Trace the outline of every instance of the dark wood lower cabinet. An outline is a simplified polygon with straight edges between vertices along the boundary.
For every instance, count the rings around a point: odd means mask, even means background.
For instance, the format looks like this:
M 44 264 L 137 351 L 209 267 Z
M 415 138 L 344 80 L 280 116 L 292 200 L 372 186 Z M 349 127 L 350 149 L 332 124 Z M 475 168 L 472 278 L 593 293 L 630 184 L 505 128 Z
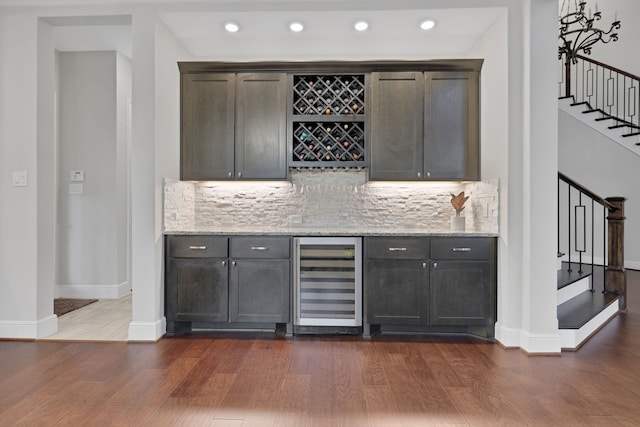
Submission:
M 406 238 L 372 237 L 365 239 L 365 286 L 366 310 L 363 330 L 365 337 L 376 331 L 403 332 L 469 333 L 487 338 L 493 338 L 496 319 L 496 239 L 489 237 L 442 237 Z
M 268 328 L 290 322 L 290 237 L 224 237 L 202 236 L 166 236 L 165 243 L 166 264 L 165 277 L 165 312 L 168 335 L 190 331 L 193 323 L 204 328 Z
M 423 324 L 427 321 L 429 296 L 428 283 L 428 270 L 422 262 L 414 260 L 395 260 L 391 261 L 377 260 L 372 260 L 366 262 L 367 280 L 367 305 L 369 316 L 369 323 L 380 324 L 399 324 L 416 325 Z
M 289 322 L 289 287 L 282 285 L 290 283 L 290 264 L 289 259 L 242 259 L 232 262 L 231 268 L 229 292 L 230 322 L 256 322 L 285 323 Z
M 493 310 L 495 297 L 491 284 L 491 263 L 482 261 L 441 261 L 430 263 L 430 309 L 429 322 L 433 325 L 486 325 L 494 321 Z
M 377 330 L 384 332 L 469 333 L 489 338 L 493 338 L 496 319 L 496 237 L 366 237 L 364 241 L 363 317 L 363 336 L 368 337 Z M 286 324 L 287 334 L 291 331 L 290 299 L 291 295 L 291 238 L 283 236 L 227 237 L 201 236 L 165 236 L 165 310 L 168 336 L 191 330 L 192 323 L 218 328 L 249 327 L 266 328 Z
M 167 293 L 167 307 L 175 321 L 228 321 L 228 272 L 226 260 L 204 258 L 206 259 L 170 259 L 168 269 L 170 274 L 167 278 L 168 282 L 173 284 Z

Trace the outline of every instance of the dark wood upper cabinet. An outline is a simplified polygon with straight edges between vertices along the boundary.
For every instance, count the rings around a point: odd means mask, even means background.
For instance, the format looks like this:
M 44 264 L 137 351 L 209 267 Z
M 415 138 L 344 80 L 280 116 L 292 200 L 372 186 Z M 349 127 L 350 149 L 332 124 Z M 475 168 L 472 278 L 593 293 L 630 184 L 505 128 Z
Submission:
M 235 172 L 236 178 L 249 179 L 287 179 L 286 142 L 286 73 L 248 73 L 238 74 L 236 84 L 236 103 Z
M 184 74 L 182 78 L 182 157 L 181 180 L 258 179 L 287 179 L 286 150 L 286 81 L 284 73 L 200 73 L 194 74 Z
M 374 180 L 480 180 L 478 83 L 479 73 L 472 71 L 440 71 L 436 72 L 400 72 L 374 73 L 372 78 L 371 157 L 370 178 Z
M 385 72 L 381 73 L 373 73 L 372 80 L 371 147 L 370 172 L 370 178 L 378 180 L 413 180 L 422 178 L 423 168 L 423 76 L 421 72 Z
M 231 73 L 206 73 L 202 74 L 182 74 L 181 117 L 181 180 L 191 180 L 228 179 L 233 178 L 234 160 L 235 82 L 235 75 Z
M 479 111 L 479 78 L 482 59 L 465 60 L 360 62 L 254 63 L 179 62 L 182 80 L 181 180 L 287 179 L 289 167 L 369 167 L 369 178 L 373 180 L 480 180 Z
M 479 121 L 479 95 L 478 84 L 479 76 L 477 72 L 426 72 L 425 76 L 424 153 L 424 167 L 426 178 L 434 180 L 480 180 Z

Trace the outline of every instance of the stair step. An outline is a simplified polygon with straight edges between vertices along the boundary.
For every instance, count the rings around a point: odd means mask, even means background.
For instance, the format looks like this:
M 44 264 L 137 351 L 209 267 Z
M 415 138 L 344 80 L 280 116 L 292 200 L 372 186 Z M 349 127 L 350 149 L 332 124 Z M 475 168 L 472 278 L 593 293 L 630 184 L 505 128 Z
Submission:
M 569 264 L 566 262 L 562 262 L 562 268 L 557 271 L 557 288 L 561 289 L 566 286 L 568 286 L 584 278 L 592 275 L 592 268 L 591 264 L 585 264 L 571 263 L 571 271 L 569 271 Z
M 584 292 L 592 289 L 592 276 L 590 275 L 570 284 L 562 287 L 557 290 L 557 306 L 571 299 Z
M 611 304 L 618 301 L 619 297 L 617 294 L 586 291 L 573 298 L 559 305 L 557 309 L 557 316 L 560 329 L 579 329 L 600 313 Z

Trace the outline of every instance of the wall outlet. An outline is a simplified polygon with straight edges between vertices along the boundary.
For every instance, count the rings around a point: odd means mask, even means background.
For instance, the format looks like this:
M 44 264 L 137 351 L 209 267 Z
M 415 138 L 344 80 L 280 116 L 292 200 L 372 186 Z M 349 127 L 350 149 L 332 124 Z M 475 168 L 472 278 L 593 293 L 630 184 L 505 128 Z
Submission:
M 303 222 L 303 220 L 301 215 L 291 215 L 288 217 L 288 221 L 290 225 L 301 225 Z

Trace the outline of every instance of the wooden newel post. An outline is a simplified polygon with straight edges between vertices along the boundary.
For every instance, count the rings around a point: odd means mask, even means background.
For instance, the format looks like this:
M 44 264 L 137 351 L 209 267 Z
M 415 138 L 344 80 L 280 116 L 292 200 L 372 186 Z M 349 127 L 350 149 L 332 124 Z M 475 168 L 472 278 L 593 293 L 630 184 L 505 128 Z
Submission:
M 625 219 L 624 212 L 625 197 L 610 197 L 605 200 L 618 208 L 614 211 L 609 211 L 607 216 L 608 228 L 608 263 L 606 271 L 606 287 L 605 291 L 619 293 L 622 297 L 620 304 L 620 310 L 626 310 L 626 276 L 624 266 L 624 223 Z

